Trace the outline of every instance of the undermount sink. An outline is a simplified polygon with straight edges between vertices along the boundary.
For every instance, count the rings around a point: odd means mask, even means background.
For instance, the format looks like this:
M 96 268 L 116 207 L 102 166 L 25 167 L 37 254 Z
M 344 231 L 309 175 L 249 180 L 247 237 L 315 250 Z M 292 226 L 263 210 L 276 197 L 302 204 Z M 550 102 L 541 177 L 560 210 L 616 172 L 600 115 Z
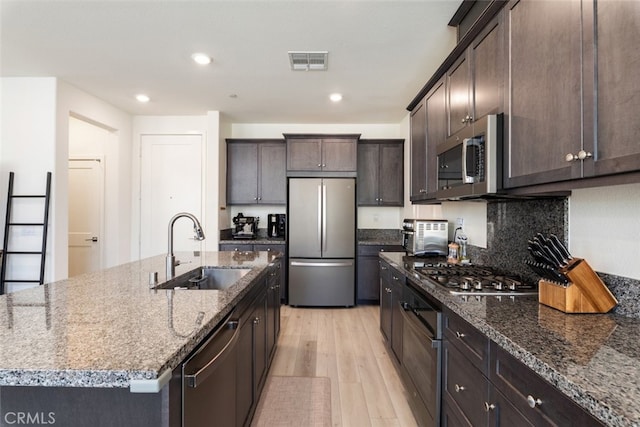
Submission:
M 248 273 L 252 269 L 243 268 L 201 267 L 202 268 L 181 276 L 173 280 L 160 284 L 156 289 L 215 290 L 223 290 L 229 288 Z

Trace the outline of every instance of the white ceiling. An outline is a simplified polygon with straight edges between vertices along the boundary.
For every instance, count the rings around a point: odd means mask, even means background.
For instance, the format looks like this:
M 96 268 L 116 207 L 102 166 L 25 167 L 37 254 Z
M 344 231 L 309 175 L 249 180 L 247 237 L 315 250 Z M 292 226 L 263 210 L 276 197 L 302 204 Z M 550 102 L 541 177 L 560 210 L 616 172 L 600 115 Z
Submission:
M 460 4 L 460 0 L 331 1 L 313 0 L 282 1 L 152 0 L 82 0 L 66 1 L 0 0 L 0 73 L 1 77 L 22 76 L 55 76 L 134 115 L 201 115 L 210 110 L 219 111 L 235 123 L 398 123 L 407 113 L 405 108 L 455 45 L 455 30 L 446 25 Z M 291 71 L 287 53 L 291 50 L 329 50 L 328 71 Z M 195 65 L 189 57 L 198 50 L 212 55 L 213 63 L 204 67 Z M 328 94 L 339 91 L 345 97 L 340 104 L 330 103 Z M 133 97 L 142 91 L 151 97 L 149 104 L 139 104 Z

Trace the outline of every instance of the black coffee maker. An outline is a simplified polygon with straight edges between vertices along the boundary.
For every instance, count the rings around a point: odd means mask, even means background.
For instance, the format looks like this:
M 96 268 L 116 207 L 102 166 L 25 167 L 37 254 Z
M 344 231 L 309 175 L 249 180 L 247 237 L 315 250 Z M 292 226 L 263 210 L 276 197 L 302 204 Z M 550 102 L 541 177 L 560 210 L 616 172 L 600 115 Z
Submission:
M 269 237 L 276 237 L 283 238 L 285 237 L 286 223 L 286 214 L 268 214 L 268 218 L 267 231 Z

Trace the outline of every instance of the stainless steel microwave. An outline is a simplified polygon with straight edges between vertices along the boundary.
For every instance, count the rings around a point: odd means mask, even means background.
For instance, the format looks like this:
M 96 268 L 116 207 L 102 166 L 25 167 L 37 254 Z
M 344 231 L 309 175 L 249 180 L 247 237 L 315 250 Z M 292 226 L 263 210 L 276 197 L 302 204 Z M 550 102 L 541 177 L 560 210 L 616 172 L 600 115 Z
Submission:
M 452 200 L 479 197 L 484 195 L 497 193 L 502 188 L 502 158 L 501 154 L 503 135 L 503 114 L 484 116 L 447 139 L 444 143 L 437 147 L 437 176 L 438 188 L 435 195 L 436 199 L 448 199 Z

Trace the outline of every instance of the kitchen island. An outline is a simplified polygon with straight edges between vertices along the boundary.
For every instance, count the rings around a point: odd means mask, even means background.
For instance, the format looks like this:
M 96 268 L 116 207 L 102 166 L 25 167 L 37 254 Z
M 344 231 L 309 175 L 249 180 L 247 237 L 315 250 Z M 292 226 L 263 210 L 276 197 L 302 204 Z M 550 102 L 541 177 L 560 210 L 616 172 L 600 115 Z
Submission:
M 135 403 L 135 396 L 153 396 L 162 394 L 180 364 L 216 327 L 265 275 L 265 271 L 280 254 L 263 252 L 224 252 L 186 253 L 175 254 L 180 263 L 176 268 L 176 276 L 195 270 L 202 266 L 251 269 L 245 276 L 225 290 L 158 290 L 149 288 L 149 274 L 157 271 L 160 284 L 165 281 L 165 256 L 158 256 L 7 295 L 0 296 L 0 409 L 3 417 L 18 410 L 6 402 L 17 402 L 13 390 L 22 390 L 27 393 L 34 388 L 52 390 L 52 399 L 57 389 L 88 396 L 96 390 L 113 389 L 114 402 L 128 399 Z M 24 411 L 47 411 L 40 401 L 40 406 L 20 409 Z M 64 414 L 57 414 L 59 422 Z
M 445 307 L 466 321 L 520 362 L 529 368 L 604 424 L 614 426 L 640 426 L 640 409 L 637 404 L 640 400 L 640 320 L 612 314 L 566 314 L 538 303 L 537 297 L 518 296 L 514 298 L 498 297 L 465 298 L 452 295 L 445 289 L 427 280 L 421 279 L 412 271 L 414 259 L 401 253 L 388 253 L 381 253 L 380 257 L 409 278 L 427 294 L 439 301 Z

